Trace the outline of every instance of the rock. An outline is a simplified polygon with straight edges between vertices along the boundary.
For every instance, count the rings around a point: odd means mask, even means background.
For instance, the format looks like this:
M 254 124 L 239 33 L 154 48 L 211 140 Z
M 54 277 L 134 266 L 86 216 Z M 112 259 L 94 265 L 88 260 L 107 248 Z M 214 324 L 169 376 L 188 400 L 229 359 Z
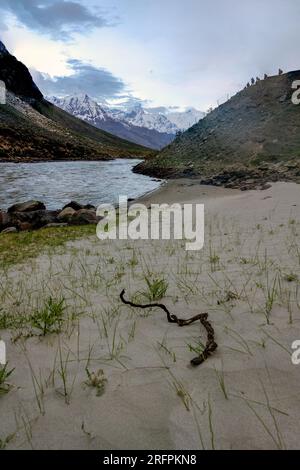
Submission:
M 9 233 L 15 233 L 17 232 L 17 228 L 15 227 L 10 227 L 5 229 L 0 233 L 4 234 Z
M 57 217 L 59 221 L 69 221 L 75 213 L 76 212 L 74 208 L 67 206 L 69 207 L 66 207 L 59 213 Z
M 62 209 L 62 211 L 67 208 L 71 208 L 75 211 L 77 211 L 84 208 L 83 206 L 75 201 L 71 201 L 71 202 L 65 205 Z M 90 208 L 86 207 L 84 207 L 88 209 Z
M 88 204 L 83 207 L 85 209 L 92 210 L 96 210 L 96 207 L 95 206 L 91 204 Z
M 97 224 L 100 219 L 100 218 L 96 216 L 96 212 L 94 210 L 82 209 L 73 214 L 73 215 L 69 222 L 70 223 L 74 225 L 76 225 Z
M 2 230 L 8 226 L 10 222 L 10 217 L 6 212 L 2 211 L 0 211 L 0 231 Z
M 50 223 L 46 225 L 42 228 L 55 228 L 64 227 L 68 226 L 68 223 Z
M 25 212 L 16 212 L 11 214 L 11 221 L 12 225 L 19 227 L 21 223 L 28 223 L 32 225 L 32 229 L 37 229 L 42 227 L 48 224 L 48 223 L 52 223 L 57 222 L 57 211 L 53 211 L 39 210 L 41 211 Z
M 263 184 L 260 188 L 260 190 L 267 190 L 271 188 L 273 186 L 270 184 Z
M 40 219 L 39 222 L 41 227 L 42 227 L 49 224 L 50 223 L 54 223 L 58 222 L 58 218 L 57 220 L 58 215 L 58 211 L 45 211 L 44 213 L 40 215 Z
M 24 203 L 14 204 L 13 206 L 9 207 L 7 211 L 8 213 L 23 212 L 31 212 L 41 210 L 45 210 L 46 208 L 44 204 L 41 202 L 32 200 Z
M 188 168 L 183 170 L 183 175 L 186 177 L 191 177 L 196 175 L 196 174 L 193 168 Z

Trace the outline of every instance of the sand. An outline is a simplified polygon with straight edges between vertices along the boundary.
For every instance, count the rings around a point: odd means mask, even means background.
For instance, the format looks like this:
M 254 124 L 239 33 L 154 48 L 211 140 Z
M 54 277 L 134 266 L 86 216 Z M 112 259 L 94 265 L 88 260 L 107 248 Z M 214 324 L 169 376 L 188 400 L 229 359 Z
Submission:
M 9 392 L 0 396 L 0 440 L 10 449 L 298 449 L 300 427 L 299 366 L 293 365 L 291 358 L 293 341 L 300 339 L 300 248 L 299 241 L 300 219 L 300 186 L 292 183 L 275 183 L 270 190 L 244 192 L 201 186 L 197 180 L 170 181 L 157 191 L 140 199 L 144 203 L 204 202 L 206 219 L 204 250 L 186 253 L 184 241 L 99 241 L 96 237 L 69 243 L 63 248 L 1 272 L 1 308 L 17 318 L 28 315 L 43 307 L 50 296 L 55 299 L 63 298 L 66 306 L 61 332 L 41 337 L 31 327 L 1 330 L 1 338 L 6 341 L 9 368 L 16 368 L 7 381 L 13 386 Z M 201 367 L 191 368 L 190 361 L 196 354 L 189 349 L 206 340 L 205 332 L 197 323 L 183 329 L 168 323 L 160 310 L 139 310 L 122 305 L 118 296 L 124 287 L 127 297 L 142 299 L 141 292 L 147 292 L 145 276 L 163 278 L 169 285 L 163 301 L 174 314 L 186 318 L 201 312 L 207 312 L 216 332 L 217 350 Z M 90 373 L 103 369 L 106 379 L 101 396 L 97 396 L 97 387 L 87 386 L 87 367 Z

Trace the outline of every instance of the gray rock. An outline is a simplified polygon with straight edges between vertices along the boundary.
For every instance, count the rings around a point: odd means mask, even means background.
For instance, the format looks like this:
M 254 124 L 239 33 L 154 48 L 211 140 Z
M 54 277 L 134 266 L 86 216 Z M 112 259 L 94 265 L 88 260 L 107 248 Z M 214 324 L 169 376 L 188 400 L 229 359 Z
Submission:
M 18 227 L 25 222 L 31 224 L 32 229 L 38 229 L 50 223 L 57 223 L 57 211 L 37 210 L 39 211 L 27 212 L 15 212 L 11 214 L 11 221 L 12 225 L 14 225 Z
M 46 209 L 45 205 L 41 202 L 32 200 L 24 203 L 19 203 L 12 206 L 8 208 L 7 212 L 9 213 L 22 212 L 31 212 L 41 210 L 46 210 Z
M 75 201 L 71 201 L 71 202 L 65 205 L 62 209 L 62 211 L 67 208 L 71 208 L 75 210 L 73 211 L 77 211 L 84 208 L 83 207 L 83 206 Z
M 10 221 L 10 216 L 4 211 L 0 211 L 0 231 L 4 229 L 9 225 Z
M 66 207 L 58 214 L 57 219 L 60 221 L 69 221 L 75 213 L 76 211 L 71 207 Z
M 9 233 L 16 233 L 17 231 L 16 227 L 10 227 L 5 229 L 0 233 L 4 234 Z
M 261 189 L 262 191 L 270 189 L 272 186 L 271 184 L 267 183 L 265 184 L 264 184 L 260 187 L 260 191 Z
M 97 224 L 100 219 L 100 218 L 96 216 L 96 212 L 94 210 L 82 209 L 73 214 L 73 215 L 69 222 L 70 223 L 74 225 L 82 225 L 93 224 Z

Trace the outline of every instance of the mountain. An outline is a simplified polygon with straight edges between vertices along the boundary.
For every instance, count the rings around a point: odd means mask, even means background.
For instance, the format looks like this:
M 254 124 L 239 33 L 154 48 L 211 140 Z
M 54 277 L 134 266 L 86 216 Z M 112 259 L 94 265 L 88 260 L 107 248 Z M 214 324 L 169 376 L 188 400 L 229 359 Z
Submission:
M 13 56 L 9 53 L 3 43 L 0 40 L 0 80 L 4 81 L 8 90 L 22 98 L 28 102 L 36 100 L 40 100 L 44 97 L 33 81 L 31 76 L 28 70 L 24 64 L 20 62 Z
M 114 108 L 111 109 L 111 113 L 116 117 L 136 126 L 144 127 L 158 131 L 174 135 L 175 136 L 178 131 L 185 131 L 204 117 L 204 113 L 193 108 L 188 108 L 183 111 L 175 111 L 174 108 L 169 108 L 163 107 L 153 108 L 149 107 L 145 108 L 140 104 L 136 104 L 127 108 L 126 105 L 120 108 L 122 109 Z
M 70 114 L 100 129 L 132 142 L 154 149 L 160 149 L 169 144 L 174 138 L 173 134 L 144 126 L 136 125 L 128 120 L 124 119 L 122 115 L 116 111 L 112 110 L 105 105 L 101 105 L 87 95 L 83 94 L 61 98 L 53 97 L 48 97 L 49 101 Z
M 194 108 L 188 108 L 184 111 L 167 111 L 167 117 L 171 123 L 172 123 L 176 126 L 179 131 L 184 131 L 191 127 L 206 115 L 204 113 Z
M 211 184 L 223 184 L 229 187 L 239 186 L 244 181 L 258 180 L 271 181 L 283 179 L 288 180 L 300 180 L 300 107 L 292 103 L 293 82 L 300 80 L 300 71 L 296 71 L 264 79 L 238 93 L 228 101 L 211 112 L 207 116 L 174 140 L 171 144 L 164 149 L 153 158 L 137 166 L 135 171 L 155 176 L 166 177 L 198 176 L 202 177 L 203 182 Z
M 171 143 L 174 139 L 177 132 L 185 130 L 197 122 L 203 117 L 203 113 L 191 107 L 185 111 L 169 111 L 168 108 L 143 108 L 141 104 L 136 104 L 133 106 L 122 105 L 118 107 L 114 107 L 99 103 L 86 94 L 78 94 L 60 98 L 54 96 L 46 98 L 52 103 L 76 117 L 85 121 L 100 129 L 104 130 L 127 140 L 155 149 L 161 149 Z
M 151 150 L 119 138 L 107 132 L 102 131 L 70 115 L 43 98 L 42 93 L 35 84 L 26 66 L 20 62 L 8 52 L 4 45 L 0 40 L 0 79 L 6 83 L 6 105 L 0 105 L 0 160 L 5 161 L 73 160 L 107 160 L 118 157 L 143 157 L 151 155 Z
M 118 109 L 116 108 L 111 110 L 112 115 L 116 118 L 135 126 L 143 128 L 147 128 L 161 133 L 165 133 L 171 135 L 169 136 L 175 136 L 176 132 L 179 130 L 177 126 L 169 120 L 165 114 L 159 113 L 151 112 L 151 110 L 144 109 L 140 103 L 128 109 L 124 108 Z M 171 137 L 172 141 L 175 137 Z

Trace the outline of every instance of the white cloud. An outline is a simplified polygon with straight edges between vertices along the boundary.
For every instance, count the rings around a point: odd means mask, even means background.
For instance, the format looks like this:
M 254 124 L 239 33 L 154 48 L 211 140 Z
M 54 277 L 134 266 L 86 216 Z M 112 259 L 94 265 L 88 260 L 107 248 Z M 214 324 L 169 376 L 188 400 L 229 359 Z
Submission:
M 114 0 L 115 9 L 111 9 L 111 0 L 101 0 L 101 9 L 97 16 L 107 17 L 105 12 L 120 18 L 114 28 L 90 28 L 88 36 L 73 31 L 73 41 L 52 41 L 25 28 L 13 28 L 3 33 L 14 46 L 14 50 L 26 64 L 53 75 L 68 75 L 67 59 L 75 58 L 85 63 L 90 61 L 96 68 L 104 68 L 127 85 L 127 90 L 142 100 L 152 101 L 154 106 L 164 105 L 193 106 L 203 109 L 216 104 L 218 99 L 238 91 L 252 76 L 276 73 L 279 67 L 288 70 L 299 68 L 298 50 L 300 13 L 300 3 L 293 0 L 254 0 L 247 2 L 236 0 L 212 0 L 208 2 L 201 0 Z M 77 0 L 87 13 L 91 11 L 95 0 Z

